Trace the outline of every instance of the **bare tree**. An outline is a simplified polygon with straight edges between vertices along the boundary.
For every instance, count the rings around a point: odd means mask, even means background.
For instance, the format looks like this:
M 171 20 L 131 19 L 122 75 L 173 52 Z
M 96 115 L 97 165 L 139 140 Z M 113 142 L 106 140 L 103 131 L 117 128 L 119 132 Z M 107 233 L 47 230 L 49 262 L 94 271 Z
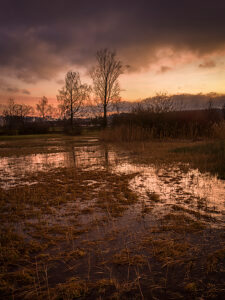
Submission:
M 52 111 L 52 106 L 48 104 L 48 100 L 47 97 L 43 96 L 39 101 L 38 105 L 37 103 L 36 105 L 36 109 L 41 117 L 44 119 L 46 119 L 47 115 L 51 115 Z
M 24 120 L 24 118 L 28 116 L 33 114 L 34 112 L 34 110 L 32 106 L 23 104 L 18 104 L 16 105 L 17 109 L 16 107 L 17 115 L 22 119 L 20 120 Z
M 65 82 L 65 86 L 60 90 L 59 91 L 59 96 L 58 94 L 57 99 L 59 102 L 59 107 L 63 113 L 65 117 L 69 116 L 70 118 L 71 127 L 73 130 L 73 124 L 74 116 L 79 110 L 81 106 L 88 97 L 91 90 L 90 86 L 86 84 L 81 84 L 80 76 L 78 72 L 74 72 L 70 71 L 66 73 Z
M 8 105 L 6 107 L 3 111 L 3 114 L 6 118 L 6 116 L 11 117 L 15 115 L 16 107 L 16 105 L 13 98 L 10 98 L 8 101 Z
M 10 98 L 7 105 L 5 110 L 3 111 L 4 119 L 6 124 L 10 129 L 19 127 L 24 125 L 25 118 L 33 114 L 34 111 L 32 106 L 23 104 L 16 104 L 14 101 L 14 99 Z
M 156 96 L 152 97 L 151 99 L 147 100 L 144 101 L 144 104 L 147 110 L 147 111 L 160 114 L 161 113 L 165 113 L 173 111 L 175 109 L 175 105 L 172 97 L 170 95 L 169 97 L 167 93 L 157 93 Z
M 3 112 L 4 117 L 5 116 L 12 117 L 18 117 L 22 119 L 28 116 L 29 115 L 33 114 L 33 107 L 29 105 L 21 104 L 17 104 L 13 101 L 15 100 L 11 98 L 8 100 L 8 104 L 6 108 Z
M 100 102 L 103 107 L 103 113 L 104 127 L 108 126 L 107 125 L 107 110 L 109 103 L 117 102 L 120 98 L 120 88 L 118 80 L 119 76 L 123 73 L 123 66 L 121 61 L 116 58 L 116 53 L 111 51 L 106 48 L 99 51 L 97 51 L 96 57 L 97 61 L 96 65 L 91 71 L 91 76 L 93 81 L 94 89 L 96 96 Z

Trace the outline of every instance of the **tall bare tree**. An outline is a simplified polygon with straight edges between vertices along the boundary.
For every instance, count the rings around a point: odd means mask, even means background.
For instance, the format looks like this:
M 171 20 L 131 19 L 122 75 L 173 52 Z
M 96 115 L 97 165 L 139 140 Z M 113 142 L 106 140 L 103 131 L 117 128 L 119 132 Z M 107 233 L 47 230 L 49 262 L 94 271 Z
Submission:
M 121 61 L 116 58 L 116 52 L 110 51 L 108 48 L 97 51 L 96 57 L 97 61 L 96 65 L 91 71 L 91 76 L 93 81 L 94 89 L 96 96 L 102 105 L 103 107 L 103 113 L 104 127 L 108 126 L 107 125 L 107 113 L 108 105 L 119 100 L 120 98 L 120 91 L 121 91 L 118 80 L 119 76 L 123 73 L 123 66 Z
M 52 106 L 48 104 L 48 100 L 47 97 L 43 96 L 39 101 L 37 105 L 36 103 L 36 109 L 41 117 L 44 119 L 49 115 L 52 113 Z
M 64 109 L 64 116 L 69 116 L 70 118 L 71 127 L 73 130 L 73 124 L 74 116 L 79 110 L 84 102 L 89 96 L 90 90 L 91 92 L 91 87 L 86 84 L 82 84 L 80 78 L 80 76 L 78 72 L 74 72 L 70 71 L 66 73 L 65 81 L 65 85 L 60 91 L 59 89 L 59 94 L 57 98 L 59 102 L 59 107 Z

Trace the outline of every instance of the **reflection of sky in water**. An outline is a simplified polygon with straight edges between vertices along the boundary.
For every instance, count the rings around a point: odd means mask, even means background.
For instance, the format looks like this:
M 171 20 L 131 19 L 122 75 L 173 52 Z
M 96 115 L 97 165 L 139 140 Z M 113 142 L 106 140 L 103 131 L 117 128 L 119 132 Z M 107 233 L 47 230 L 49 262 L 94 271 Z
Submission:
M 208 198 L 213 201 L 219 198 L 225 202 L 225 181 L 217 179 L 217 177 L 213 176 L 208 173 L 203 174 L 196 169 L 191 169 L 187 172 L 185 172 L 180 168 L 178 166 L 169 168 L 158 168 L 153 165 L 147 166 L 140 166 L 128 163 L 124 163 L 115 167 L 115 172 L 128 173 L 141 172 L 131 181 L 131 186 L 139 190 L 142 195 L 144 190 L 150 193 L 155 192 L 160 194 L 164 200 L 167 199 L 171 199 L 175 196 L 180 196 L 182 199 L 182 196 L 194 196 L 202 198 Z
M 16 157 L 6 157 L 0 158 L 0 174 L 1 186 L 4 188 L 20 184 L 22 178 L 24 184 L 33 184 L 29 179 L 29 175 L 39 171 L 47 171 L 62 167 L 73 167 L 79 169 L 94 170 L 107 168 L 114 173 L 138 173 L 130 182 L 130 188 L 137 193 L 144 200 L 151 204 L 151 200 L 149 198 L 149 194 L 154 193 L 158 193 L 162 202 L 158 203 L 158 207 L 166 204 L 171 205 L 176 204 L 188 209 L 197 210 L 204 214 L 210 212 L 211 216 L 221 220 L 224 218 L 225 210 L 225 181 L 219 180 L 215 177 L 207 173 L 201 173 L 196 169 L 191 169 L 184 171 L 181 164 L 157 167 L 153 164 L 149 165 L 138 165 L 131 162 L 126 152 L 122 153 L 116 150 L 114 151 L 103 146 L 89 146 L 71 147 L 70 151 L 63 152 L 43 154 L 35 154 Z
M 63 167 L 72 167 L 86 169 L 97 169 L 102 168 L 109 164 L 114 164 L 116 161 L 116 157 L 114 152 L 110 151 L 106 151 L 98 146 L 84 146 L 82 147 L 72 147 L 70 152 L 49 153 L 39 154 L 33 154 L 24 156 L 14 157 L 6 157 L 0 158 L 0 174 L 1 186 L 5 188 L 16 185 L 20 183 L 22 178 L 24 178 L 32 173 L 43 171 L 47 171 Z
M 216 176 L 212 176 L 208 173 L 202 173 L 195 169 L 191 169 L 187 172 L 182 171 L 182 166 L 177 165 L 172 167 L 165 166 L 165 168 L 158 168 L 153 165 L 140 166 L 130 163 L 122 163 L 114 168 L 115 173 L 128 173 L 141 172 L 130 181 L 130 187 L 134 192 L 138 193 L 139 197 L 151 204 L 151 193 L 157 193 L 160 197 L 160 202 L 167 205 L 180 205 L 185 209 L 189 209 L 201 212 L 201 214 L 205 215 L 210 213 L 210 217 L 215 217 L 223 222 L 225 219 L 225 181 L 217 179 Z

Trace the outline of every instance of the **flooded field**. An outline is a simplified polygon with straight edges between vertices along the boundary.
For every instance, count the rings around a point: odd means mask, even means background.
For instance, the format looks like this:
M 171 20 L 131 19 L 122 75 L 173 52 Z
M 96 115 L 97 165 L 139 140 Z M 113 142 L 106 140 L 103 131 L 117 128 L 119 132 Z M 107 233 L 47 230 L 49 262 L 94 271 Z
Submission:
M 224 237 L 225 217 L 225 181 L 207 172 L 200 172 L 198 168 L 191 167 L 187 162 L 155 160 L 153 155 L 151 160 L 145 162 L 137 151 L 112 145 L 100 144 L 96 138 L 69 139 L 65 140 L 59 138 L 42 141 L 19 143 L 0 142 L 0 149 L 1 257 L 0 295 L 5 299 L 105 299 L 222 299 L 225 292 L 224 280 L 225 270 L 225 241 Z

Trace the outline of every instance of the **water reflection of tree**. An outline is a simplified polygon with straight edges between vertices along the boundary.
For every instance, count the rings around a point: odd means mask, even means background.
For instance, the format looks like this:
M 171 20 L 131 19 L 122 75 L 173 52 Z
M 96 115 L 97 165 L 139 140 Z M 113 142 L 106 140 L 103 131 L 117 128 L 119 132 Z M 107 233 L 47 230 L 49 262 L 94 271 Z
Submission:
M 72 157 L 73 167 L 76 168 L 77 166 L 77 162 L 76 158 L 75 147 L 71 147 L 71 151 Z
M 108 146 L 106 145 L 105 144 L 103 148 L 104 154 L 104 164 L 106 168 L 107 170 L 109 166 L 109 155 Z
M 110 155 L 109 150 L 107 145 L 102 145 L 100 149 L 99 148 L 94 150 L 87 151 L 79 149 L 76 149 L 76 147 L 72 147 L 70 148 L 69 161 L 71 167 L 75 169 L 79 168 L 84 167 L 84 168 L 92 166 L 98 166 L 98 167 L 102 166 L 107 169 L 109 168 L 110 164 Z

